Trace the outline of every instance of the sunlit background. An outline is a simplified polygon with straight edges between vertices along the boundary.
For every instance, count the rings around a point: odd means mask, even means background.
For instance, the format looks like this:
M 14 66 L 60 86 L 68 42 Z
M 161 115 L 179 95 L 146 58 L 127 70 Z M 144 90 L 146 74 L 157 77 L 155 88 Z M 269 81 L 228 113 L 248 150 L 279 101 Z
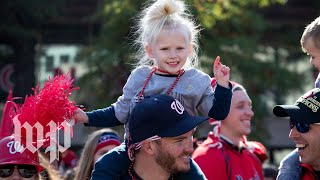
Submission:
M 132 29 L 135 16 L 141 9 L 145 1 L 141 0 L 42 0 L 14 1 L 7 0 L 1 1 L 0 52 L 0 100 L 2 108 L 9 91 L 13 90 L 14 97 L 24 97 L 32 92 L 31 88 L 42 84 L 51 76 L 69 72 L 75 80 L 75 85 L 81 88 L 72 95 L 72 100 L 85 106 L 89 110 L 106 107 L 116 100 L 122 92 L 122 88 L 132 68 Z M 283 156 L 294 148 L 293 144 L 288 138 L 289 128 L 288 121 L 275 118 L 272 114 L 272 107 L 276 104 L 293 103 L 302 92 L 313 87 L 316 71 L 309 63 L 308 56 L 301 51 L 300 44 L 300 38 L 305 26 L 320 15 L 320 0 L 243 0 L 239 1 L 229 0 L 188 0 L 192 14 L 202 30 L 200 40 L 200 62 L 199 67 L 212 76 L 212 62 L 217 55 L 221 55 L 221 61 L 231 67 L 231 79 L 244 85 L 253 101 L 253 107 L 255 114 L 253 125 L 253 132 L 248 139 L 261 141 L 267 147 L 269 154 L 269 161 L 277 165 Z M 74 137 L 72 141 L 72 149 L 79 153 L 88 134 L 97 128 L 89 128 L 82 125 L 76 125 Z M 199 127 L 196 136 L 205 137 L 211 128 L 207 123 Z M 118 131 L 123 134 L 123 127 L 114 127 Z

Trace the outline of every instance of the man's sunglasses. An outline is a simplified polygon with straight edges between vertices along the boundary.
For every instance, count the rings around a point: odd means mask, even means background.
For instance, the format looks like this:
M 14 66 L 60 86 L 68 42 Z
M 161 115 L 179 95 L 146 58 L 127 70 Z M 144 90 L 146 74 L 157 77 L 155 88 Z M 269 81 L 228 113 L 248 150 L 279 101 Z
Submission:
M 292 129 L 295 125 L 297 130 L 297 131 L 301 133 L 306 133 L 308 132 L 310 128 L 310 124 L 297 122 L 290 121 L 290 129 Z M 312 124 L 319 125 L 320 125 L 320 123 L 314 123 Z
M 21 177 L 26 178 L 30 178 L 34 176 L 37 172 L 37 167 L 32 165 L 0 165 L 0 177 L 2 178 L 11 177 L 14 171 L 16 167 Z

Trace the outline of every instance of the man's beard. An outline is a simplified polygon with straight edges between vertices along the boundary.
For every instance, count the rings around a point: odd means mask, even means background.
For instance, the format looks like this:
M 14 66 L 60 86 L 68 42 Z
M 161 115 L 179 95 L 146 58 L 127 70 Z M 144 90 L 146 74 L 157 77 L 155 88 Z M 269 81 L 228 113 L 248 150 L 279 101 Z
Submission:
M 189 167 L 187 169 L 185 168 L 178 167 L 176 163 L 176 158 L 172 155 L 169 153 L 161 151 L 158 151 L 158 153 L 155 158 L 156 163 L 169 173 L 172 174 L 181 173 L 185 173 L 189 171 L 190 169 L 190 164 Z

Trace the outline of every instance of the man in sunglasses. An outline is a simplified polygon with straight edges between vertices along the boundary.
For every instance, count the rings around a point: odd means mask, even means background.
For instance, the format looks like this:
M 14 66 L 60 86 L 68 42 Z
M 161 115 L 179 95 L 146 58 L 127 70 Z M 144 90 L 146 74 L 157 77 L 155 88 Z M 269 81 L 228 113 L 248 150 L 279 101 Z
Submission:
M 15 140 L 15 136 L 7 136 L 0 140 L 0 180 L 9 180 L 13 179 L 22 180 L 22 179 L 29 180 L 35 180 L 39 179 L 39 172 L 44 169 L 39 164 L 38 153 L 33 153 L 26 149 L 23 152 L 21 148 L 22 147 L 20 142 Z
M 301 171 L 300 175 L 300 179 L 320 179 L 320 101 L 320 88 L 316 88 L 309 91 L 302 96 L 296 101 L 294 105 L 278 105 L 274 107 L 273 112 L 276 116 L 281 117 L 289 117 L 291 130 L 289 134 L 290 139 L 292 139 L 296 145 L 299 156 Z

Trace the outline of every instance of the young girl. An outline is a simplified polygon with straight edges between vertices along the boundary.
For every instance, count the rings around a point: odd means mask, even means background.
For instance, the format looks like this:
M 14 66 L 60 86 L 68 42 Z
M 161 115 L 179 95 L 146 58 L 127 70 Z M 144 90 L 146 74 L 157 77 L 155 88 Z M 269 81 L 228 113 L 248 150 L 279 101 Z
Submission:
M 211 84 L 211 80 L 210 76 L 194 68 L 197 64 L 198 39 L 199 31 L 198 27 L 193 20 L 191 20 L 183 2 L 178 0 L 158 0 L 146 7 L 140 16 L 141 18 L 138 23 L 136 33 L 137 37 L 135 45 L 137 46 L 138 51 L 136 55 L 138 61 L 135 68 L 128 79 L 123 89 L 123 95 L 118 98 L 117 102 L 106 108 L 86 113 L 80 110 L 77 110 L 74 117 L 77 122 L 86 123 L 91 126 L 103 127 L 107 127 L 126 124 L 130 113 L 136 103 L 137 103 L 146 96 L 157 94 L 167 94 L 172 96 L 180 101 L 191 115 L 203 114 L 218 120 L 223 120 L 228 114 L 230 107 L 232 94 L 229 81 L 229 68 L 220 63 L 220 59 L 218 56 L 214 64 L 214 74 L 217 80 L 218 85 L 214 93 Z M 107 154 L 104 158 L 110 158 L 110 167 L 104 164 L 102 169 L 95 168 L 93 175 L 94 179 L 98 177 L 104 178 L 111 174 L 115 175 L 119 174 L 123 170 L 127 170 L 130 162 L 125 152 L 124 145 Z M 122 162 L 123 165 L 117 164 L 118 168 L 111 162 Z M 193 163 L 191 170 L 195 168 Z

